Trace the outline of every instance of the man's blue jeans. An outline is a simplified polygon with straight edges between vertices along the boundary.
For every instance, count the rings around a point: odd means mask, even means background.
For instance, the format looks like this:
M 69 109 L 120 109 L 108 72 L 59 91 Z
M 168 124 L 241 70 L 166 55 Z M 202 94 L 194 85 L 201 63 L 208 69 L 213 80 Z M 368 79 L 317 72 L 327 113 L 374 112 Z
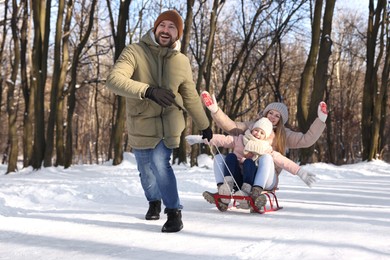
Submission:
M 170 163 L 172 153 L 172 149 L 167 148 L 161 140 L 160 143 L 153 149 L 133 149 L 134 154 L 137 162 L 137 167 L 140 174 L 141 184 L 144 190 L 145 195 L 148 201 L 154 201 L 162 199 L 164 204 L 167 209 L 181 209 L 180 201 L 178 193 L 176 178 Z

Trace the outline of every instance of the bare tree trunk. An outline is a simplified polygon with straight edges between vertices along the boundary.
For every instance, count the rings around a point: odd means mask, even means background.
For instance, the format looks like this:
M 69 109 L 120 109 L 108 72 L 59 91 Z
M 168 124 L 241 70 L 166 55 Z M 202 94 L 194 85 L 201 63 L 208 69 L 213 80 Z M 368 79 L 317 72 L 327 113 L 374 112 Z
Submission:
M 58 7 L 56 27 L 56 32 L 54 46 L 54 61 L 51 92 L 50 107 L 49 116 L 47 124 L 46 144 L 44 160 L 44 167 L 48 167 L 52 166 L 52 159 L 54 144 L 54 138 L 55 126 L 58 104 L 58 96 L 59 88 L 62 88 L 59 81 L 60 76 L 61 72 L 61 56 L 62 58 L 61 44 L 63 35 L 62 31 L 62 27 L 63 17 L 65 6 L 65 0 L 58 0 Z
M 3 20 L 1 24 L 3 27 L 1 40 L 0 49 L 0 59 L 2 62 L 4 55 L 4 49 L 7 37 L 7 22 L 6 22 L 8 18 L 7 16 L 8 12 L 8 0 L 4 0 L 4 15 Z M 4 85 L 4 80 L 3 69 L 0 69 L 0 108 L 2 108 L 1 107 L 1 103 L 3 99 Z M 7 140 L 7 146 L 6 146 L 4 151 L 2 151 L 2 164 L 6 163 L 8 155 L 9 140 Z M 1 119 L 2 110 L 3 109 L 0 109 L 0 117 Z
M 88 19 L 88 26 L 86 32 L 82 37 L 80 34 L 81 40 L 75 49 L 72 62 L 71 75 L 71 80 L 69 84 L 68 107 L 67 120 L 66 135 L 65 156 L 65 160 L 64 167 L 67 168 L 71 167 L 73 156 L 73 117 L 76 104 L 76 93 L 77 73 L 80 56 L 81 52 L 86 44 L 92 29 L 93 25 L 96 4 L 98 0 L 92 0 L 90 11 L 90 15 Z M 84 25 L 80 25 L 81 29 Z
M 324 100 L 324 95 L 326 88 L 329 76 L 328 71 L 329 63 L 329 59 L 331 52 L 332 41 L 330 37 L 332 29 L 332 25 L 333 15 L 335 4 L 335 0 L 326 0 L 325 12 L 323 18 L 323 24 L 322 33 L 319 50 L 318 59 L 315 70 L 314 81 L 311 95 L 309 99 L 309 104 L 307 103 L 304 105 L 308 105 L 307 118 L 300 126 L 301 130 L 306 133 L 310 126 L 317 116 L 317 107 L 320 101 Z M 313 161 L 311 157 L 312 157 L 314 150 L 314 144 L 311 148 L 301 149 L 301 154 L 300 158 L 301 164 L 304 164 Z
M 74 8 L 74 0 L 68 0 L 67 5 L 66 11 L 66 15 L 64 23 L 62 42 L 62 63 L 60 67 L 60 70 L 57 88 L 58 88 L 56 99 L 57 100 L 56 107 L 55 125 L 56 131 L 56 166 L 61 165 L 65 165 L 65 143 L 64 138 L 65 134 L 64 123 L 65 120 L 64 117 L 65 95 L 64 91 L 69 61 L 69 39 L 71 30 L 70 26 Z
M 184 22 L 184 28 L 183 35 L 181 43 L 181 52 L 186 55 L 187 55 L 188 50 L 190 41 L 191 31 L 192 24 L 193 18 L 193 8 L 195 0 L 188 0 L 186 1 L 187 5 L 187 9 L 186 16 Z
M 96 125 L 95 130 L 96 138 L 94 148 L 95 150 L 96 164 L 99 164 L 99 147 L 100 140 L 99 142 L 100 124 L 100 120 L 98 102 L 98 98 L 99 94 L 98 87 L 99 86 L 98 79 L 95 86 L 94 100 L 95 116 Z M 99 56 L 97 56 L 97 75 L 100 75 L 100 67 Z
M 22 87 L 25 106 L 25 110 L 23 116 L 23 167 L 27 167 L 32 164 L 33 148 L 33 102 L 32 98 L 31 91 L 28 80 L 27 68 L 31 66 L 27 64 L 27 57 L 31 54 L 28 50 L 28 25 L 29 21 L 28 12 L 28 4 L 27 0 L 22 0 L 20 4 L 23 4 L 23 10 L 22 27 L 20 35 L 21 49 L 21 55 L 20 59 L 21 65 L 21 87 Z
M 98 97 L 99 99 L 99 89 L 100 67 L 100 55 L 96 55 L 96 74 L 97 76 L 94 89 L 93 92 L 93 103 L 95 122 L 95 134 L 96 136 L 93 144 L 94 148 L 96 164 L 99 164 L 99 151 L 101 143 L 100 138 L 101 126 L 100 124 L 102 120 L 99 114 Z M 95 17 L 95 24 L 97 29 L 94 30 L 94 38 L 98 38 L 99 32 L 99 21 L 98 17 Z M 95 53 L 99 53 L 99 49 L 98 46 L 95 46 Z M 97 7 L 97 12 L 99 12 L 99 4 Z M 92 115 L 92 110 L 91 113 Z
M 332 120 L 333 122 L 333 113 L 328 115 L 327 122 L 326 134 L 327 140 L 326 138 L 328 150 L 328 161 L 334 164 L 336 164 L 337 159 L 336 150 L 336 141 L 337 137 L 334 133 L 335 131 L 333 127 Z M 341 56 L 341 49 L 336 46 L 333 71 L 333 76 L 334 80 L 331 80 L 330 87 L 330 89 L 341 89 L 341 62 L 340 64 Z M 332 104 L 327 103 L 328 107 Z M 335 128 L 339 127 L 339 125 L 336 125 Z
M 373 123 L 372 126 L 372 140 L 369 155 L 369 160 L 376 159 L 380 159 L 380 155 L 383 148 L 381 141 L 384 136 L 384 130 L 386 114 L 386 103 L 387 91 L 389 79 L 389 63 L 390 55 L 388 51 L 390 49 L 388 45 L 389 43 L 389 39 L 388 16 L 387 1 L 383 0 L 384 1 L 378 1 L 376 13 L 379 17 L 382 16 L 382 22 L 380 26 L 379 43 L 379 52 L 377 58 L 380 61 L 384 55 L 382 77 L 381 81 L 378 80 L 378 89 L 374 93 Z M 386 38 L 386 43 L 384 41 Z M 385 45 L 387 44 L 387 49 Z
M 117 109 L 116 110 L 117 104 L 117 96 L 114 96 L 112 104 L 112 107 L 110 121 L 110 126 L 113 126 L 108 129 L 110 129 L 109 133 L 110 137 L 109 141 L 108 150 L 107 160 L 111 160 L 113 158 L 112 153 L 113 155 L 114 136 L 115 121 Z
M 308 121 L 309 125 L 314 121 L 317 116 L 317 108 L 319 103 L 324 100 L 327 85 L 329 76 L 328 69 L 329 71 L 329 58 L 331 54 L 332 41 L 330 37 L 332 32 L 332 25 L 334 9 L 336 0 L 327 0 L 323 20 L 323 26 L 321 39 L 318 60 L 316 71 L 314 78 L 314 84 L 310 102 L 309 111 Z
M 123 160 L 123 140 L 125 128 L 126 117 L 125 102 L 125 98 L 117 95 L 117 111 L 114 125 L 112 131 L 112 138 L 114 153 L 113 165 L 119 165 Z M 113 18 L 109 0 L 107 0 L 107 5 L 109 9 L 111 21 L 111 25 L 112 33 L 114 38 L 115 46 L 115 62 L 124 48 L 126 43 L 126 30 L 127 26 L 126 25 L 128 19 L 129 7 L 132 0 L 125 0 L 120 2 L 120 6 L 118 22 L 116 29 L 118 31 L 115 33 L 114 19 Z
M 14 47 L 14 58 L 12 67 L 11 78 L 7 81 L 8 85 L 7 102 L 8 124 L 8 136 L 10 144 L 7 172 L 5 173 L 15 172 L 17 169 L 18 147 L 17 122 L 17 104 L 18 102 L 15 98 L 15 87 L 18 73 L 19 69 L 20 59 L 20 48 L 18 36 L 18 30 L 17 26 L 18 22 L 18 8 L 16 0 L 13 0 L 12 3 L 13 9 L 11 22 L 12 36 Z
M 374 90 L 378 87 L 374 85 L 377 80 L 376 78 L 375 63 L 375 52 L 378 29 L 378 23 L 374 24 L 375 13 L 374 6 L 374 0 L 369 0 L 369 17 L 368 21 L 367 42 L 367 66 L 363 94 L 362 121 L 362 142 L 363 146 L 362 157 L 363 160 L 369 160 L 370 150 L 372 138 L 371 127 L 372 123 L 373 102 Z
M 298 100 L 297 117 L 298 121 L 301 131 L 305 131 L 305 128 L 307 124 L 308 116 L 308 106 L 310 99 L 310 88 L 316 65 L 317 56 L 319 51 L 319 46 L 321 30 L 321 24 L 322 10 L 323 0 L 316 0 L 314 10 L 312 25 L 312 38 L 309 54 L 302 74 L 299 94 L 298 95 Z
M 7 22 L 6 22 L 8 18 L 7 19 L 8 9 L 8 0 L 5 0 L 4 3 L 4 19 L 2 24 L 3 28 L 2 33 L 0 48 L 0 58 L 1 62 L 3 60 L 5 43 L 6 43 L 7 33 Z M 0 69 L 0 103 L 2 102 L 3 98 L 3 80 L 2 69 Z M 1 117 L 1 108 L 0 110 L 0 119 Z
M 214 44 L 214 39 L 216 31 L 217 26 L 218 14 L 218 9 L 224 4 L 218 0 L 214 0 L 209 22 L 210 28 L 209 27 L 208 39 L 203 57 L 198 57 L 198 62 L 199 66 L 197 80 L 196 85 L 196 89 L 200 92 L 203 80 L 205 75 L 211 75 L 206 70 L 209 66 L 212 61 L 213 50 Z M 196 145 L 191 147 L 190 164 L 192 166 L 197 165 L 197 157 L 200 152 L 200 146 Z M 192 128 L 192 134 L 199 134 L 200 129 L 198 129 L 193 123 Z M 206 81 L 204 85 L 206 90 L 209 90 L 209 82 L 210 76 L 206 76 Z
M 378 33 L 380 38 L 384 37 L 383 23 L 387 20 L 382 20 L 386 18 L 386 0 L 378 0 L 376 9 L 374 9 L 374 1 L 370 0 L 369 5 L 369 13 L 367 37 L 367 67 L 363 93 L 362 124 L 362 141 L 363 145 L 362 160 L 373 160 L 379 151 L 380 138 L 379 140 L 379 131 L 382 119 L 381 120 L 382 100 L 385 91 L 380 91 L 380 88 L 377 75 L 379 68 L 380 60 L 383 56 L 383 41 L 381 41 L 380 50 L 379 54 L 375 54 L 378 38 Z M 380 34 L 379 31 L 382 27 L 382 31 Z
M 115 120 L 115 124 L 113 127 L 113 138 L 114 146 L 113 144 L 114 152 L 113 165 L 117 165 L 121 163 L 123 160 L 123 153 L 124 149 L 123 142 L 125 128 L 126 118 L 126 102 L 124 97 L 120 96 L 116 96 L 117 100 L 117 106 L 118 104 L 117 111 Z
M 181 52 L 186 55 L 187 55 L 190 39 L 192 22 L 193 16 L 193 12 L 194 0 L 187 0 L 187 8 L 186 17 L 184 23 L 184 30 L 182 39 Z M 174 163 L 178 159 L 178 164 L 183 163 L 187 163 L 186 144 L 185 138 L 187 131 L 188 127 L 188 124 L 184 130 L 181 134 L 179 147 L 173 151 L 173 161 Z M 188 123 L 188 118 L 187 113 L 184 112 L 184 120 Z
M 48 48 L 50 25 L 50 20 L 51 0 L 46 0 L 46 2 L 42 0 L 32 0 L 34 28 L 34 37 L 32 59 L 33 60 L 31 74 L 31 87 L 34 94 L 34 115 L 35 121 L 33 155 L 32 165 L 34 169 L 40 169 L 44 158 L 45 141 L 44 100 L 44 95 L 47 72 Z
M 388 143 L 390 131 L 386 126 L 388 116 L 387 115 L 387 109 L 389 105 L 388 102 L 388 94 L 390 83 L 390 78 L 389 80 L 390 72 L 390 32 L 389 23 L 387 23 L 386 27 L 385 32 L 387 36 L 386 39 L 386 56 L 383 70 L 382 75 L 381 88 L 381 93 L 383 93 L 382 98 L 381 117 L 379 134 L 380 148 L 380 155 L 381 153 L 380 159 L 385 160 L 383 154 L 386 149 L 390 151 L 389 142 Z M 388 10 L 389 6 L 389 2 L 386 9 L 384 10 Z M 389 18 L 389 12 L 387 15 L 387 21 Z

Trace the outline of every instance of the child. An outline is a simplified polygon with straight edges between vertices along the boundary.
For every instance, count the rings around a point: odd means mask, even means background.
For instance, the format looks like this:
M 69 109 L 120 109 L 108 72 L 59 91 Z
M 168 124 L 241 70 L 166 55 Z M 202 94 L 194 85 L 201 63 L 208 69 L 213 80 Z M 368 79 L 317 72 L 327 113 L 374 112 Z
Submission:
M 268 140 L 272 133 L 273 125 L 267 118 L 261 118 L 252 126 L 251 130 L 247 130 L 244 135 L 234 136 L 215 135 L 209 143 L 216 146 L 221 146 L 227 148 L 233 148 L 233 152 L 227 155 L 225 159 L 226 165 L 224 172 L 224 183 L 217 188 L 220 195 L 229 195 L 233 192 L 234 182 L 236 182 L 237 188 L 242 188 L 237 191 L 236 195 L 247 196 L 251 193 L 253 183 L 256 171 L 256 167 L 255 162 L 261 154 L 272 152 L 272 148 Z M 221 201 L 226 204 L 229 204 L 230 199 L 222 199 Z M 237 201 L 240 205 L 244 203 L 244 201 Z

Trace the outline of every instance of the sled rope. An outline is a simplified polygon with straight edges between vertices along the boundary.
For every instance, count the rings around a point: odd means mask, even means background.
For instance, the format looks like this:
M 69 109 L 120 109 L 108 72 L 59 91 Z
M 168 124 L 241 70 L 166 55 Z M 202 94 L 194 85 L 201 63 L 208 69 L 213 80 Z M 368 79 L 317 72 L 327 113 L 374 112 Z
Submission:
M 222 160 L 225 166 L 233 180 L 234 183 L 238 190 L 241 191 L 241 190 L 234 177 L 233 176 L 233 175 L 226 163 L 225 160 Z M 219 170 L 219 172 L 222 176 L 224 180 L 224 183 L 226 183 L 223 172 L 223 168 L 222 170 L 219 164 L 217 164 L 217 166 Z M 210 149 L 211 154 L 215 157 L 216 155 L 213 151 L 213 150 L 210 144 L 208 142 L 208 145 Z M 216 145 L 213 146 L 216 148 L 217 154 L 219 154 L 221 157 L 222 155 L 220 151 Z M 232 190 L 230 194 L 233 195 L 233 191 Z

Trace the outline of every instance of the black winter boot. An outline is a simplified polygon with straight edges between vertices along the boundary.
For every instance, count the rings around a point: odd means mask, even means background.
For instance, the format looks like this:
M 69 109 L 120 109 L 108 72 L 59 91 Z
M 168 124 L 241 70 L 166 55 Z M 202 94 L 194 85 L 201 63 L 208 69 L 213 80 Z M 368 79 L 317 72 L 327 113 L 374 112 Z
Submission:
M 160 218 L 161 206 L 161 202 L 160 200 L 158 201 L 153 201 L 149 202 L 149 208 L 145 216 L 145 219 L 148 220 L 158 220 Z
M 177 209 L 165 209 L 165 213 L 167 214 L 167 222 L 163 225 L 162 230 L 162 232 L 176 232 L 180 231 L 183 227 L 182 217 L 181 212 L 181 210 Z

